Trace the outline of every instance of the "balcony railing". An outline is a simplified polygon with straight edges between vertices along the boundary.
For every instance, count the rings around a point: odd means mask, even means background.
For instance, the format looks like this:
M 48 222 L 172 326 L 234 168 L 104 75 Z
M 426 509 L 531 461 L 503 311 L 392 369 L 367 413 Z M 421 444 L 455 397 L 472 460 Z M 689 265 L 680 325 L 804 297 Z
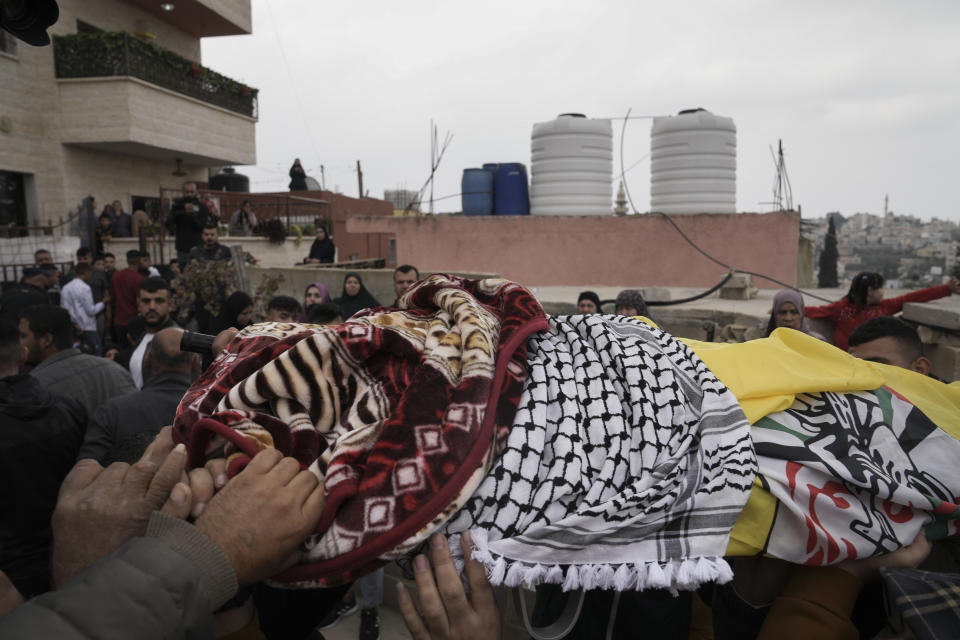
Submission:
M 257 117 L 257 89 L 244 85 L 155 44 L 121 32 L 99 32 L 54 37 L 55 72 L 57 78 L 84 78 L 114 76 L 132 76 L 156 85 L 253 118 Z

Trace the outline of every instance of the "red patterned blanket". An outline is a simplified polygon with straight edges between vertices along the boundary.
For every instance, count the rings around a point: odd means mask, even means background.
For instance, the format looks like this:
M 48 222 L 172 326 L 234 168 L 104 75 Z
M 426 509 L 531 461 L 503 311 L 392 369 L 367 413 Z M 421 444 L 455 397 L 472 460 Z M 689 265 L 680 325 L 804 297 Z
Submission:
M 245 328 L 186 393 L 175 421 L 176 438 L 188 444 L 191 466 L 201 466 L 212 457 L 228 458 L 228 476 L 237 473 L 259 449 L 272 446 L 294 457 L 324 480 L 328 498 L 325 514 L 315 534 L 305 542 L 306 561 L 276 578 L 297 587 L 346 583 L 418 545 L 450 518 L 478 486 L 512 425 L 526 370 L 526 337 L 548 326 L 542 309 L 527 289 L 503 280 L 471 281 L 447 275 L 432 275 L 401 296 L 398 309 L 367 310 L 338 327 L 269 323 Z

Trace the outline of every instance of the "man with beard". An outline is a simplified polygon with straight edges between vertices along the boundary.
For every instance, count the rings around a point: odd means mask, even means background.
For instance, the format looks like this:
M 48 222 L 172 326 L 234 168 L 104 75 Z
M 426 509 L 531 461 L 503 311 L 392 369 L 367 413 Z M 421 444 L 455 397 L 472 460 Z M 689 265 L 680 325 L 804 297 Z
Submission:
M 82 353 L 73 347 L 74 325 L 67 310 L 54 305 L 39 305 L 25 309 L 20 313 L 19 328 L 21 343 L 27 350 L 26 363 L 35 367 L 29 372 L 47 391 L 73 398 L 83 405 L 86 411 L 84 422 L 108 399 L 136 391 L 129 373 L 117 364 L 106 359 Z
M 138 300 L 138 311 L 145 324 L 145 332 L 141 337 L 134 336 L 133 341 L 137 344 L 128 358 L 128 368 L 135 384 L 138 389 L 142 389 L 144 384 L 143 362 L 149 344 L 160 330 L 170 327 L 178 327 L 170 315 L 172 304 L 170 288 L 166 281 L 158 277 L 151 277 L 144 280 L 140 285 Z

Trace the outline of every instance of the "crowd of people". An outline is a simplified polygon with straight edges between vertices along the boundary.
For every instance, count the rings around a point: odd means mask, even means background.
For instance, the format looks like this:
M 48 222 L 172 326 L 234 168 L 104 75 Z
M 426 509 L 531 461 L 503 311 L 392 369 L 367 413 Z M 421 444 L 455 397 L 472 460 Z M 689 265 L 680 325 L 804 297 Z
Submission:
M 220 462 L 187 473 L 184 445 L 173 446 L 169 430 L 181 398 L 211 357 L 180 350 L 185 327 L 217 335 L 214 352 L 238 331 L 256 321 L 337 325 L 360 311 L 396 302 L 421 276 L 416 266 L 402 265 L 393 272 L 394 301 L 379 301 L 366 289 L 360 272 L 347 273 L 336 298 L 322 281 L 308 284 L 301 299 L 280 294 L 267 302 L 264 318 L 254 318 L 254 297 L 241 290 L 222 297 L 217 314 L 175 308 L 177 280 L 191 264 L 230 261 L 232 250 L 220 243 L 217 222 L 189 183 L 166 223 L 176 239 L 177 258 L 157 267 L 139 250 L 128 251 L 119 270 L 115 256 L 80 247 L 71 272 L 60 274 L 47 251 L 39 250 L 19 283 L 0 297 L 0 410 L 7 433 L 0 454 L 0 474 L 8 482 L 0 531 L 0 635 L 27 633 L 40 637 L 132 637 L 178 633 L 187 637 L 219 637 L 257 627 L 268 637 L 322 638 L 322 632 L 361 609 L 360 640 L 378 639 L 384 579 L 380 569 L 361 579 L 359 600 L 346 588 L 325 590 L 324 595 L 275 589 L 260 582 L 290 564 L 299 543 L 318 523 L 324 504 L 323 486 L 314 475 L 271 448 L 262 452 L 228 484 Z M 853 601 L 881 566 L 917 566 L 930 551 L 930 544 L 922 539 L 896 553 L 828 568 L 812 577 L 798 569 L 762 570 L 777 581 L 743 582 L 757 570 L 747 562 L 736 566 L 738 581 L 712 595 L 712 603 L 737 621 L 738 637 L 812 637 L 853 638 L 860 632 L 847 611 L 839 611 L 816 591 Z M 860 358 L 929 375 L 931 366 L 914 327 L 892 316 L 908 301 L 923 301 L 960 293 L 959 281 L 885 300 L 881 275 L 865 272 L 854 278 L 847 297 L 823 307 L 805 307 L 801 293 L 786 289 L 775 296 L 765 334 L 787 328 L 825 339 L 808 327 L 807 318 L 827 318 L 835 324 L 834 344 Z M 406 624 L 415 638 L 498 638 L 498 608 L 481 565 L 470 560 L 469 536 L 465 536 L 467 594 L 442 536 L 432 537 L 428 558 L 418 555 L 413 566 L 422 610 L 402 588 L 397 599 Z M 616 628 L 615 638 L 655 620 L 648 637 L 689 637 L 694 605 L 689 593 L 679 599 L 664 591 L 611 595 L 596 591 L 585 602 L 578 625 L 563 638 L 597 638 Z M 115 202 L 100 218 L 102 236 L 129 234 L 135 220 Z M 627 288 L 617 295 L 612 308 L 620 316 L 651 316 L 641 291 Z M 332 263 L 336 247 L 320 224 L 306 263 Z M 535 614 L 542 618 L 565 607 L 562 593 L 541 589 Z M 230 221 L 231 230 L 248 235 L 258 223 L 247 200 Z M 578 314 L 603 313 L 603 302 L 594 291 L 583 291 L 577 299 Z M 150 602 L 151 616 L 140 613 L 142 602 Z

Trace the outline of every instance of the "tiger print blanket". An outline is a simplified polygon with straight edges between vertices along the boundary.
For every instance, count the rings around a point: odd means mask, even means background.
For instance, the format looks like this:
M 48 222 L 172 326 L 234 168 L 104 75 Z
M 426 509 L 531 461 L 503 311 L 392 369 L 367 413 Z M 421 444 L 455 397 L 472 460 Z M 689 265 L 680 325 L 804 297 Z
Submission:
M 367 309 L 337 327 L 271 323 L 244 328 L 185 394 L 175 421 L 175 438 L 188 444 L 190 467 L 202 466 L 209 457 L 226 456 L 231 478 L 262 448 L 274 446 L 323 478 L 327 494 L 326 512 L 314 535 L 305 542 L 306 562 L 276 577 L 277 581 L 304 586 L 331 586 L 349 582 L 417 546 L 459 509 L 480 483 L 513 422 L 525 374 L 527 336 L 548 326 L 542 309 L 527 289 L 503 280 L 470 281 L 447 275 L 432 275 L 401 296 L 398 309 Z

